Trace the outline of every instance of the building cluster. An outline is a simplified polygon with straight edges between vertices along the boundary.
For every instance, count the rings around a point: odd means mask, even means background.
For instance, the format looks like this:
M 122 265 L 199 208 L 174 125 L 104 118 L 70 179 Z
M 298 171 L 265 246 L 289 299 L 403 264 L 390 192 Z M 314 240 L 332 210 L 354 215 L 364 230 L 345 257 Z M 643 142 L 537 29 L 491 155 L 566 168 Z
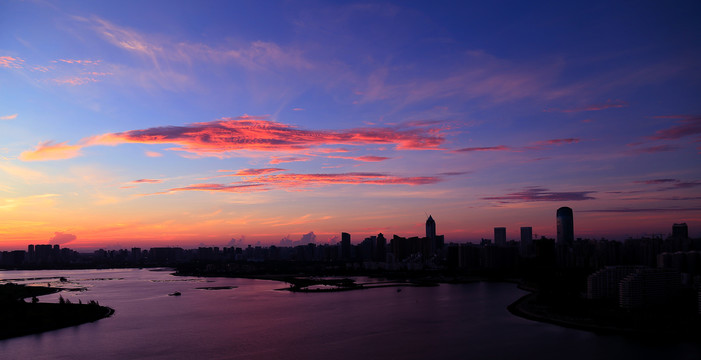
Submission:
M 532 227 L 520 227 L 520 241 L 507 240 L 505 227 L 494 227 L 494 239 L 483 239 L 480 244 L 445 244 L 444 236 L 436 234 L 436 224 L 431 215 L 427 219 L 425 236 L 405 237 L 394 235 L 389 240 L 381 233 L 353 244 L 349 233 L 341 233 L 341 242 L 334 244 L 310 244 L 296 246 L 205 247 L 186 249 L 175 247 L 155 247 L 147 250 L 139 248 L 116 250 L 98 250 L 90 254 L 84 254 L 56 245 L 29 245 L 27 250 L 0 252 L 0 268 L 69 268 L 144 266 L 164 266 L 188 263 L 207 264 L 232 270 L 258 263 L 273 262 L 317 263 L 333 268 L 376 270 L 405 270 L 444 269 L 468 274 L 517 276 L 533 268 L 554 270 L 583 269 L 591 273 L 587 278 L 586 295 L 589 299 L 612 302 L 623 308 L 636 309 L 665 306 L 682 291 L 696 290 L 701 313 L 701 239 L 689 239 L 687 224 L 673 224 L 671 236 L 628 239 L 622 242 L 605 240 L 575 239 L 573 212 L 570 207 L 561 207 L 556 212 L 557 237 L 534 239 Z

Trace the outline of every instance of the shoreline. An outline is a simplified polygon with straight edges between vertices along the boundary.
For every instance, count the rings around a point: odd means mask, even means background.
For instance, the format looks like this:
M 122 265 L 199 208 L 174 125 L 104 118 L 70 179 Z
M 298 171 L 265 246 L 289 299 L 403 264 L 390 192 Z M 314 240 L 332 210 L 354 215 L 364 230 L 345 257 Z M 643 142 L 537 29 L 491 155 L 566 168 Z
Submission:
M 550 305 L 539 303 L 536 299 L 538 293 L 532 292 L 521 297 L 514 302 L 507 306 L 507 310 L 513 315 L 529 320 L 563 327 L 578 330 L 590 332 L 601 335 L 616 335 L 637 338 L 646 338 L 665 339 L 675 341 L 689 341 L 697 343 L 701 341 L 698 336 L 701 330 L 697 324 L 681 323 L 669 322 L 663 327 L 655 328 L 649 323 L 643 327 L 636 327 L 606 323 L 600 319 L 579 317 L 575 318 L 567 314 L 555 313 Z

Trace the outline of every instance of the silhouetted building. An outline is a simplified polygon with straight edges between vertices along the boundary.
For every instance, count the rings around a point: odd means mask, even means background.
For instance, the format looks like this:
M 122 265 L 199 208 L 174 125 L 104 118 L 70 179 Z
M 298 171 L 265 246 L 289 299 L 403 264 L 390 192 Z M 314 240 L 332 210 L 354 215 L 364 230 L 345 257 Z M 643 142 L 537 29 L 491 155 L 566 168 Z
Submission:
M 436 224 L 434 220 L 430 214 L 426 222 L 426 237 L 430 239 L 435 239 L 436 237 Z
M 532 243 L 533 239 L 532 231 L 532 227 L 520 227 L 520 255 L 523 257 L 528 257 L 532 256 L 533 252 L 533 247 Z
M 562 207 L 557 210 L 556 216 L 557 224 L 557 244 L 560 245 L 571 246 L 574 241 L 573 213 L 572 209 L 568 207 Z
M 651 268 L 643 268 L 630 274 L 621 280 L 619 287 L 619 306 L 623 308 L 632 309 L 642 309 L 656 307 L 661 307 L 671 304 L 672 300 L 676 298 L 681 288 L 680 274 L 678 272 L 671 270 Z
M 343 232 L 341 238 L 341 259 L 345 261 L 349 260 L 351 257 L 351 235 L 348 233 Z
M 689 237 L 688 234 L 688 227 L 686 223 L 678 223 L 680 224 L 675 223 L 674 225 L 673 223 L 672 233 L 672 237 L 678 239 L 686 239 Z
M 504 227 L 495 227 L 494 230 L 494 245 L 502 247 L 506 246 L 506 228 Z
M 534 245 L 535 259 L 535 264 L 542 267 L 550 267 L 554 266 L 555 262 L 555 245 L 553 239 L 549 239 L 542 237 L 541 239 L 532 241 Z
M 605 299 L 618 301 L 619 297 L 619 288 L 620 282 L 630 274 L 647 267 L 643 266 L 607 266 L 604 268 L 599 270 L 588 276 L 587 281 L 587 299 Z
M 386 260 L 386 256 L 387 252 L 386 248 L 387 243 L 386 239 L 381 232 L 377 235 L 376 240 L 374 248 L 374 260 L 380 262 L 385 262 Z

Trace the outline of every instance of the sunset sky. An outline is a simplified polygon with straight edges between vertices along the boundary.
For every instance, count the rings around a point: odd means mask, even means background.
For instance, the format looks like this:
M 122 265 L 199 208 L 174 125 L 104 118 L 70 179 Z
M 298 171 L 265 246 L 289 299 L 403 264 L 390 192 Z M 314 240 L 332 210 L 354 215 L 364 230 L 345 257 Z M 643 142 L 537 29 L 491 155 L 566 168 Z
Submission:
M 351 233 L 354 244 L 380 232 L 389 237 L 423 235 L 427 213 L 432 215 L 448 243 L 493 238 L 493 227 L 506 226 L 508 239 L 518 239 L 520 226 L 532 226 L 534 234 L 555 237 L 555 209 L 567 205 L 574 210 L 576 238 L 622 238 L 671 233 L 672 223 L 686 222 L 693 237 L 701 236 L 701 1 L 634 2 L 422 1 L 371 2 L 333 1 L 8 1 L 0 1 L 0 249 L 23 249 L 28 244 L 50 243 L 77 249 L 165 246 L 196 247 L 301 242 L 336 243 L 342 231 Z

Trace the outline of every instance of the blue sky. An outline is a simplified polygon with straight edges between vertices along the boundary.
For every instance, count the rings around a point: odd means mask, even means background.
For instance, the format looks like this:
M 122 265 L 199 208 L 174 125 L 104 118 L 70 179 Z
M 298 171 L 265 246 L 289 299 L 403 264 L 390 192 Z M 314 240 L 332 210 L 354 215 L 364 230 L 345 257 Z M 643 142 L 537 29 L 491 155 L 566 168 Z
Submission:
M 425 213 L 431 213 L 449 242 L 475 241 L 490 236 L 494 226 L 506 226 L 508 238 L 517 238 L 519 226 L 533 226 L 536 234 L 553 236 L 555 210 L 562 205 L 574 208 L 576 237 L 621 237 L 669 233 L 673 222 L 687 222 L 694 237 L 701 227 L 701 118 L 698 99 L 701 92 L 701 13 L 697 2 L 617 2 L 339 2 L 9 1 L 0 4 L 0 207 L 0 247 L 69 239 L 72 247 L 128 246 L 133 244 L 222 245 L 234 239 L 271 244 L 313 232 L 317 242 L 334 242 L 341 231 L 352 232 L 354 241 L 379 232 L 406 236 L 421 234 Z

